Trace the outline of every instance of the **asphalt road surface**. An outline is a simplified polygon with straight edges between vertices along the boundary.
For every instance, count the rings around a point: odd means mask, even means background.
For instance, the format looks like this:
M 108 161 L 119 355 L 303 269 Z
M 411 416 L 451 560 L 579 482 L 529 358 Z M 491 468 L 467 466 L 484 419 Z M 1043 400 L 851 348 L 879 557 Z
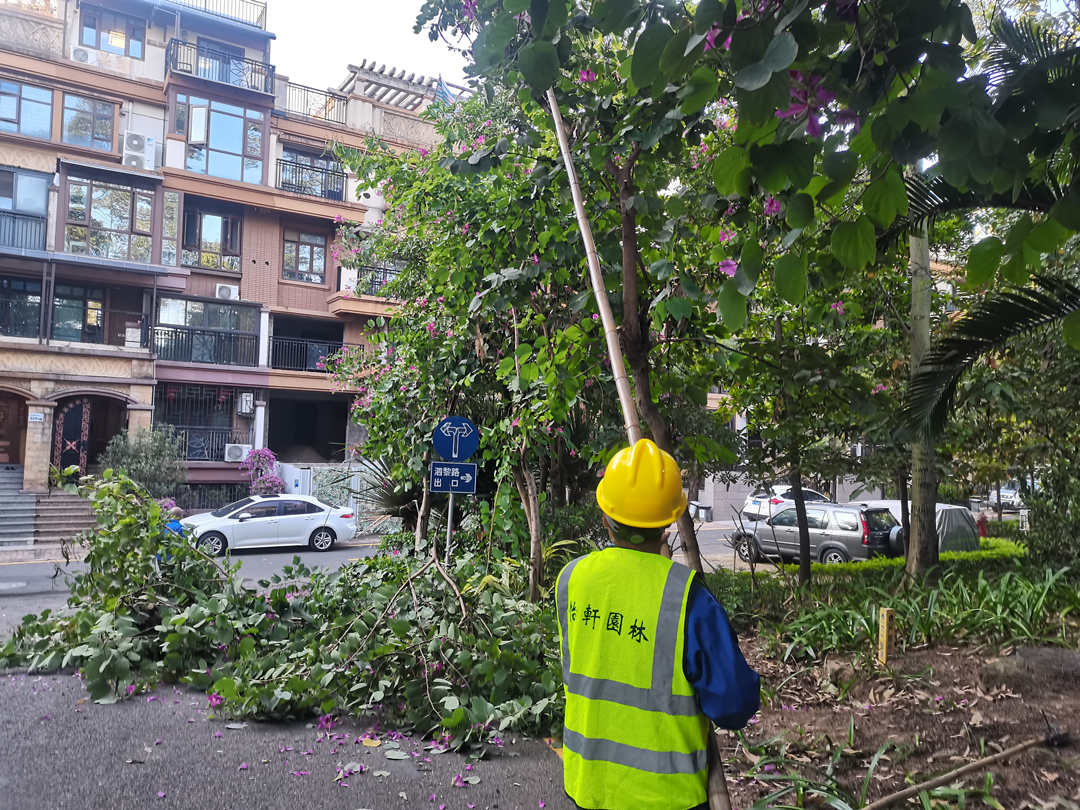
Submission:
M 0 702 L 5 708 L 5 722 L 0 725 L 0 806 L 7 810 L 145 810 L 149 808 L 196 810 L 247 808 L 330 808 L 382 810 L 410 808 L 529 810 L 572 810 L 563 793 L 560 759 L 542 742 L 508 737 L 501 752 L 490 760 L 470 762 L 456 753 L 434 754 L 423 740 L 375 732 L 381 745 L 368 748 L 358 736 L 372 731 L 368 724 L 348 719 L 326 734 L 309 723 L 247 723 L 241 728 L 227 728 L 228 719 L 213 717 L 204 694 L 166 685 L 111 706 L 90 703 L 81 682 L 73 675 L 40 676 L 10 673 L 0 675 Z M 363 765 L 363 771 L 337 781 L 338 767 L 352 763 Z M 394 742 L 408 755 L 401 760 L 385 757 Z

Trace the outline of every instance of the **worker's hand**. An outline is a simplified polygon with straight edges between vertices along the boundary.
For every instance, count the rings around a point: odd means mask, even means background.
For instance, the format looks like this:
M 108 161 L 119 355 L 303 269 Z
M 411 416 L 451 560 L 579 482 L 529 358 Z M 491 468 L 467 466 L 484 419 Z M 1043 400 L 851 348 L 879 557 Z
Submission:
M 669 543 L 670 531 L 664 531 L 661 536 L 660 550 L 660 554 L 667 559 L 672 559 L 672 550 Z

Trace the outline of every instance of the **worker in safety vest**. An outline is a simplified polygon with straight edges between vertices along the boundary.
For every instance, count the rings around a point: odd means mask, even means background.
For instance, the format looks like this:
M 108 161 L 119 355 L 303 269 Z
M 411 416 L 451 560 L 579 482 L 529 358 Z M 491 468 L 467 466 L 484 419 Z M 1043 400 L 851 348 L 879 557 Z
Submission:
M 683 810 L 707 807 L 709 719 L 727 729 L 741 729 L 759 708 L 759 677 L 747 664 L 723 609 L 693 571 L 659 554 L 669 526 L 687 506 L 676 460 L 644 438 L 617 453 L 609 463 L 596 494 L 613 546 L 570 561 L 559 574 L 556 593 L 566 705 L 563 755 L 565 791 L 578 807 L 593 810 Z

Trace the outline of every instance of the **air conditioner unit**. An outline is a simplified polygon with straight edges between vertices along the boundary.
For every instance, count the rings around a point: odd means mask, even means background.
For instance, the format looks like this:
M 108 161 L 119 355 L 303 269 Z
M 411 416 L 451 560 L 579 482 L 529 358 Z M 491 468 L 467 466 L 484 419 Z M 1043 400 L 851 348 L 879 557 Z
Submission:
M 130 131 L 125 131 L 123 141 L 123 164 L 128 167 L 150 171 L 156 170 L 156 143 L 153 137 Z
M 216 290 L 215 294 L 217 299 L 232 300 L 239 300 L 239 285 L 222 284 L 220 283 L 216 285 Z
M 229 462 L 238 463 L 243 461 L 252 449 L 252 445 L 248 444 L 231 444 L 225 444 L 224 451 L 224 461 Z
M 97 57 L 98 55 L 96 51 L 90 50 L 83 48 L 74 48 L 72 52 L 72 59 L 77 62 L 90 65 L 96 65 L 98 60 Z
M 241 392 L 237 400 L 237 415 L 252 415 L 254 412 L 254 393 L 249 391 L 247 392 Z

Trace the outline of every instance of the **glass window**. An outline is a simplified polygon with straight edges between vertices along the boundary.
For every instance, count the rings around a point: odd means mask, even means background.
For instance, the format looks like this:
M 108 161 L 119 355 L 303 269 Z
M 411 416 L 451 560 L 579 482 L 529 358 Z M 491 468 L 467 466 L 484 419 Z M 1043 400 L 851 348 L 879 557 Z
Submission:
M 81 10 L 80 45 L 118 55 L 139 59 L 143 59 L 143 45 L 145 37 L 145 21 L 137 18 L 113 12 L 83 3 Z
M 787 509 L 781 512 L 780 512 L 772 518 L 772 526 L 796 526 L 796 513 L 794 509 Z
M 263 155 L 266 133 L 265 115 L 261 111 L 177 93 L 173 128 L 176 133 L 186 136 L 188 145 L 185 166 L 187 170 L 227 179 L 253 183 L 263 183 Z
M 278 506 L 277 502 L 271 503 L 260 503 L 246 508 L 232 517 L 237 517 L 241 514 L 249 514 L 253 519 L 277 516 Z
M 188 208 L 184 213 L 182 263 L 186 266 L 194 266 L 234 271 L 238 272 L 240 268 L 241 216 Z
M 37 337 L 40 326 L 41 282 L 29 279 L 0 277 L 0 335 L 16 337 Z
M 304 232 L 294 229 L 285 229 L 284 234 L 283 269 L 283 278 L 317 284 L 323 284 L 325 279 L 326 235 Z
M 856 531 L 859 527 L 856 515 L 849 512 L 833 512 L 833 524 L 836 529 L 844 531 Z
M 49 181 L 47 176 L 15 170 L 0 170 L 0 210 L 10 210 L 22 213 L 44 216 L 46 212 Z
M 110 102 L 105 102 L 71 94 L 64 94 L 62 139 L 66 143 L 106 151 L 112 151 L 114 147 L 113 129 L 115 105 Z
M 54 291 L 52 339 L 89 343 L 102 343 L 104 339 L 104 291 L 100 288 L 90 288 L 72 285 L 57 284 Z
M 884 509 L 878 510 L 869 510 L 864 513 L 866 521 L 870 530 L 876 532 L 890 530 L 895 526 L 899 525 L 895 518 L 889 510 Z
M 178 255 L 177 253 L 180 204 L 179 192 L 171 191 L 164 191 L 163 198 L 162 231 L 161 264 L 175 266 L 177 262 Z
M 253 498 L 244 498 L 244 499 L 234 502 L 211 512 L 212 515 L 216 517 L 223 517 L 233 511 L 252 502 Z
M 809 529 L 825 529 L 828 524 L 827 517 L 823 509 L 807 509 L 807 524 Z
M 242 305 L 163 297 L 159 299 L 158 322 L 163 324 L 220 331 L 252 334 L 256 333 L 256 307 Z
M 99 257 L 150 263 L 152 257 L 152 240 L 150 234 L 152 227 L 153 197 L 151 192 L 85 178 L 69 178 L 67 216 L 65 231 L 65 250 L 70 253 L 94 255 Z
M 45 88 L 0 79 L 0 131 L 16 133 L 32 137 L 47 139 L 51 138 L 52 112 L 52 91 Z

